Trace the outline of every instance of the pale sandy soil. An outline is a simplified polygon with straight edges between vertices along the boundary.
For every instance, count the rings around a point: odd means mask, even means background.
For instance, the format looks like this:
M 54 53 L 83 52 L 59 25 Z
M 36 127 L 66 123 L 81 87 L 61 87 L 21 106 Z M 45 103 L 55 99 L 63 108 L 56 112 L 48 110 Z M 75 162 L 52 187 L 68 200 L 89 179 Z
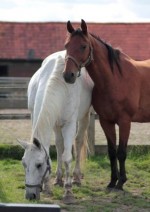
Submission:
M 31 120 L 0 120 L 0 143 L 15 144 L 17 139 L 17 138 L 25 140 L 30 140 L 31 132 Z M 127 144 L 131 145 L 136 144 L 134 145 L 145 144 L 149 144 L 150 146 L 150 124 L 146 124 L 132 123 L 131 131 L 130 136 L 129 143 Z M 106 144 L 106 140 L 103 132 L 99 124 L 99 122 L 97 119 L 95 122 L 95 143 L 98 145 L 102 145 Z M 54 134 L 52 137 L 52 144 L 54 144 Z

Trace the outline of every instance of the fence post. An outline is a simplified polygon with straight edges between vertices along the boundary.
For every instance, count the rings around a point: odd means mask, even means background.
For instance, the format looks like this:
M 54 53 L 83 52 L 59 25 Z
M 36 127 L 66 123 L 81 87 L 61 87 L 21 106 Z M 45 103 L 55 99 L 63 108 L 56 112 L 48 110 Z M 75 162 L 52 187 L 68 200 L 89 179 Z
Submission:
M 88 130 L 88 140 L 89 154 L 92 156 L 96 155 L 95 154 L 95 112 L 93 108 L 92 109 L 90 115 L 90 120 Z

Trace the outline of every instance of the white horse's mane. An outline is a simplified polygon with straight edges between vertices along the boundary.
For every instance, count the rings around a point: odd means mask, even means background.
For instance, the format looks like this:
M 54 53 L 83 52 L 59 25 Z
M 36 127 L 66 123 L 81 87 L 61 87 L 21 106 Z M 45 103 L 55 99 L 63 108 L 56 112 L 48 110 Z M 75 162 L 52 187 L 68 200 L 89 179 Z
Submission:
M 60 117 L 62 108 L 65 103 L 66 95 L 67 97 L 68 93 L 67 85 L 64 80 L 62 75 L 62 71 L 64 67 L 64 60 L 60 55 L 57 59 L 54 69 L 52 73 L 47 82 L 47 84 L 44 93 L 43 102 L 37 121 L 35 127 L 33 131 L 33 137 L 38 137 L 36 138 L 42 139 L 42 137 L 41 132 L 46 134 L 46 132 L 44 132 L 48 127 L 52 129 L 54 126 L 58 118 Z

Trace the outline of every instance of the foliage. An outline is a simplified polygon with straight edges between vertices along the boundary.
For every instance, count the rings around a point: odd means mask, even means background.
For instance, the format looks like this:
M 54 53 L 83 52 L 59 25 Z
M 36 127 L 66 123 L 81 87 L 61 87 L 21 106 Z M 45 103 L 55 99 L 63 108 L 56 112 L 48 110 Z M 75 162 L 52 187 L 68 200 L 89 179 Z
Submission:
M 21 160 L 24 153 L 24 149 L 19 145 L 14 145 L 4 144 L 0 144 L 0 159 L 9 158 L 19 160 Z M 55 159 L 56 157 L 56 153 L 55 146 L 52 146 L 50 149 L 50 154 L 52 159 Z
M 9 158 L 16 159 L 20 160 L 22 158 L 24 150 L 23 152 L 23 150 L 20 146 L 16 145 L 1 144 L 0 147 L 0 156 L 1 160 L 3 158 Z

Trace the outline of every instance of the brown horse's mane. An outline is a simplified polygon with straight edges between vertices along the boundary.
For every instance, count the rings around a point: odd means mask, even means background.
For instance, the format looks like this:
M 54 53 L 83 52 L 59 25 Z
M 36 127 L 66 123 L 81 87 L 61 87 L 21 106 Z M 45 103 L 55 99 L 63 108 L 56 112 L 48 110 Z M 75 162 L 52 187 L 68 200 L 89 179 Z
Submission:
M 105 44 L 103 45 L 107 48 L 108 52 L 108 58 L 109 62 L 112 72 L 114 71 L 114 64 L 115 62 L 117 66 L 120 73 L 121 73 L 120 58 L 120 53 L 121 53 L 120 49 L 116 48 L 114 48 L 109 44 L 98 36 L 94 35 L 95 34 L 90 33 L 90 35 L 103 44 Z

